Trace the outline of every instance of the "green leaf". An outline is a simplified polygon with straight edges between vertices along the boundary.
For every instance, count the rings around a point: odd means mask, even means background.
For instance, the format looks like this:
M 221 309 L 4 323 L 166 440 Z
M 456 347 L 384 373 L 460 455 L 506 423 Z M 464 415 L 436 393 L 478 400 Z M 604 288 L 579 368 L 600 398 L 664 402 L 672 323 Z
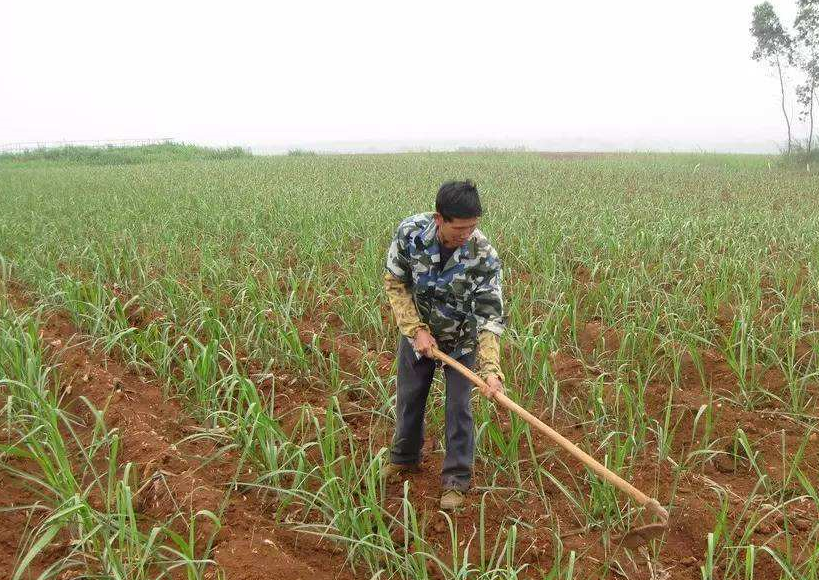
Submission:
M 19 580 L 30 564 L 33 560 L 42 550 L 56 535 L 63 526 L 56 524 L 49 527 L 46 531 L 31 548 L 21 562 L 14 575 L 12 580 Z

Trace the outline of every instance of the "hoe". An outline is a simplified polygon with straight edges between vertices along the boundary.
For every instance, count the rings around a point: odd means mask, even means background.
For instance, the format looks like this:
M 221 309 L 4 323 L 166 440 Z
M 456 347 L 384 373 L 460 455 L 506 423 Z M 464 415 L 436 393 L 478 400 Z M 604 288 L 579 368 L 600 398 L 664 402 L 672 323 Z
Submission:
M 660 522 L 633 528 L 615 539 L 619 544 L 631 549 L 639 547 L 662 535 L 668 527 L 668 513 L 657 500 L 649 497 L 587 454 L 570 441 L 503 394 L 499 393 L 494 396 L 494 400 L 503 407 L 515 413 L 584 464 L 598 476 L 629 496 L 659 518 Z M 482 379 L 462 364 L 435 348 L 432 355 L 455 369 L 478 386 L 484 389 L 489 388 Z

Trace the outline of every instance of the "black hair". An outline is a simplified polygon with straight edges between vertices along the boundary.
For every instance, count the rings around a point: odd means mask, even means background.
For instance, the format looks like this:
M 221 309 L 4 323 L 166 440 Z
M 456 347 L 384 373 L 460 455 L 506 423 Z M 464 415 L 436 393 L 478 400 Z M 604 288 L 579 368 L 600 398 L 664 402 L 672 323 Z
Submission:
M 440 187 L 436 197 L 436 210 L 447 222 L 455 218 L 467 219 L 482 216 L 482 208 L 478 191 L 474 183 L 469 180 L 464 181 L 450 181 L 445 183 Z

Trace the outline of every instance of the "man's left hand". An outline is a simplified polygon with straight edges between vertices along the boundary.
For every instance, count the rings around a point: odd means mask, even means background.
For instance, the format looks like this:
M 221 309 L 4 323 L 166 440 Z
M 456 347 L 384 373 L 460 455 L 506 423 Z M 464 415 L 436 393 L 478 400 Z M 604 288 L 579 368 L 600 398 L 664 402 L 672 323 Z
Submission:
M 495 395 L 499 393 L 504 393 L 504 387 L 502 382 L 497 375 L 492 374 L 488 376 L 485 381 L 487 385 L 488 389 L 481 389 L 482 394 L 490 400 L 494 399 Z

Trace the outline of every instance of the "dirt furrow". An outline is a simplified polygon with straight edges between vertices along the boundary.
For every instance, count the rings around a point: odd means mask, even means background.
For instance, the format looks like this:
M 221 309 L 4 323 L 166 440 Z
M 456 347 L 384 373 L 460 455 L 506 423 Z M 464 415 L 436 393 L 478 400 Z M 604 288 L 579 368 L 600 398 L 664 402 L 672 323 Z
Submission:
M 217 530 L 209 519 L 198 516 L 195 527 L 198 547 L 204 548 L 215 533 L 211 555 L 230 579 L 247 580 L 278 578 L 308 579 L 352 578 L 340 547 L 281 528 L 273 519 L 270 506 L 259 495 L 228 490 L 240 467 L 247 474 L 248 466 L 242 467 L 237 453 L 229 452 L 214 460 L 218 446 L 206 437 L 189 437 L 203 429 L 176 401 L 164 398 L 160 382 L 140 376 L 118 361 L 90 347 L 90 341 L 80 333 L 64 313 L 48 314 L 41 327 L 41 340 L 49 346 L 53 363 L 59 364 L 65 408 L 82 419 L 78 432 L 80 438 L 88 436 L 93 428 L 92 414 L 80 397 L 86 398 L 94 407 L 103 411 L 106 427 L 118 430 L 121 443 L 119 465 L 133 462 L 139 483 L 137 506 L 146 521 L 172 521 L 171 527 L 187 534 L 187 526 L 198 511 L 208 510 L 220 516 L 221 528 Z M 25 527 L 25 512 L 17 511 L 11 520 L 4 516 L 4 522 L 12 522 L 0 532 L 0 575 L 10 577 Z M 2 481 L 4 489 L 15 489 L 14 493 L 5 493 L 0 508 L 30 503 L 34 496 L 17 482 L 8 482 Z M 217 578 L 216 568 L 206 571 L 206 578 Z M 47 554 L 38 560 L 48 566 Z M 12 302 L 19 304 L 24 301 L 18 296 Z

